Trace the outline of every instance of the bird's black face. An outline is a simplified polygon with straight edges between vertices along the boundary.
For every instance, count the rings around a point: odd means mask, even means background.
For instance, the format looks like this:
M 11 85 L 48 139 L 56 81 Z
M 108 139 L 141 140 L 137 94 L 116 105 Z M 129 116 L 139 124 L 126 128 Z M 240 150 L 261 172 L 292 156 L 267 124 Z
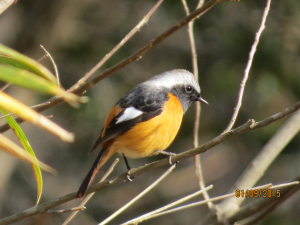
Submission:
M 198 100 L 200 97 L 200 93 L 199 93 L 190 85 L 185 85 L 184 90 L 182 90 L 182 94 L 183 92 L 186 97 L 187 98 L 192 102 L 198 101 Z
M 185 112 L 192 103 L 196 101 L 201 101 L 207 104 L 208 104 L 205 100 L 201 98 L 200 93 L 191 85 L 190 85 L 186 84 L 188 85 L 183 85 L 177 86 L 172 88 L 171 93 L 175 95 L 180 101 Z

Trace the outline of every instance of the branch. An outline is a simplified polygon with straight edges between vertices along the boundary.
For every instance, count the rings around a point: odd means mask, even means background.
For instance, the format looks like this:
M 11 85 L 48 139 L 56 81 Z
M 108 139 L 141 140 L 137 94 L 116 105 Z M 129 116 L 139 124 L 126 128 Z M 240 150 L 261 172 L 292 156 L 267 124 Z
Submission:
M 156 38 L 150 41 L 143 47 L 139 50 L 130 56 L 120 62 L 109 68 L 104 71 L 89 81 L 84 83 L 77 88 L 71 91 L 76 94 L 81 94 L 105 78 L 133 62 L 138 60 L 145 54 L 155 46 L 161 42 L 181 28 L 186 25 L 195 18 L 202 15 L 210 9 L 215 5 L 220 2 L 224 1 L 226 0 L 210 0 L 202 7 L 194 11 L 188 16 L 183 19 L 175 25 Z M 57 96 L 48 100 L 49 104 L 41 104 L 40 107 L 36 108 L 37 112 L 41 112 L 52 107 L 63 103 L 65 101 L 61 98 Z M 4 132 L 11 128 L 7 124 L 0 126 L 0 132 Z M 19 123 L 24 122 L 19 117 L 16 121 Z
M 200 194 L 202 194 L 204 190 L 203 189 L 191 194 L 186 196 L 180 199 L 162 207 L 150 212 L 138 217 L 124 223 L 121 225 L 133 224 L 137 224 L 143 221 L 151 216 L 169 209 L 176 206 L 197 196 Z M 211 185 L 205 188 L 206 191 L 212 189 L 213 187 L 213 185 Z
M 276 158 L 295 135 L 299 132 L 300 128 L 300 109 L 288 119 L 263 148 L 261 151 L 249 165 L 237 181 L 231 190 L 232 191 L 238 189 L 246 189 L 255 185 L 255 184 L 263 175 L 270 165 Z M 231 198 L 220 204 L 219 207 L 222 211 L 228 217 L 234 214 L 241 204 L 244 199 L 236 198 Z
M 68 209 L 56 210 L 48 210 L 44 213 L 49 214 L 54 214 L 63 213 L 72 212 L 76 212 L 81 211 L 86 209 L 84 206 L 82 207 L 76 207 Z
M 240 107 L 241 107 L 243 95 L 245 87 L 245 85 L 248 79 L 249 73 L 251 68 L 254 55 L 256 51 L 257 46 L 259 42 L 260 37 L 265 27 L 265 24 L 268 13 L 270 8 L 271 0 L 268 0 L 263 15 L 260 27 L 255 36 L 255 39 L 250 51 L 249 56 L 249 57 L 242 82 L 241 81 L 240 88 L 237 103 L 236 107 L 234 108 L 234 112 L 230 121 L 230 122 L 224 132 L 231 130 L 235 122 L 239 112 Z
M 99 183 L 103 182 L 112 172 L 119 161 L 119 158 L 116 158 L 112 165 L 109 168 L 102 178 L 100 179 Z M 92 194 L 87 195 L 82 201 L 79 205 L 78 208 L 83 208 L 88 201 L 92 198 L 95 193 L 90 193 Z M 62 225 L 66 225 L 76 216 L 79 211 L 76 211 L 74 212 L 66 219 Z
M 249 120 L 244 124 L 237 128 L 225 133 L 223 133 L 210 141 L 194 149 L 186 151 L 182 153 L 172 156 L 171 161 L 175 162 L 189 158 L 202 153 L 232 137 L 244 132 L 264 127 L 294 112 L 300 108 L 300 101 L 292 106 L 264 120 L 257 122 L 253 120 Z M 22 212 L 0 220 L 0 225 L 9 224 L 37 214 L 44 213 L 48 210 L 52 208 L 75 199 L 76 199 L 76 192 L 74 192 L 61 197 L 39 205 L 33 207 Z M 134 177 L 159 168 L 169 165 L 169 158 L 165 158 L 143 166 L 133 169 L 129 172 L 130 177 Z M 119 176 L 102 183 L 90 186 L 87 191 L 87 194 L 107 188 L 117 184 L 122 183 L 127 179 L 127 172 Z
M 74 85 L 69 89 L 70 91 L 74 90 L 78 88 L 84 83 L 85 83 L 87 79 L 99 69 L 109 58 L 127 42 L 135 33 L 141 29 L 141 27 L 145 25 L 148 21 L 152 15 L 160 5 L 163 1 L 164 0 L 159 0 L 148 13 L 129 33 L 107 54 L 105 56 L 102 60 L 98 63 L 82 78 Z
M 244 225 L 252 225 L 256 224 L 272 212 L 281 204 L 286 200 L 288 199 L 294 194 L 298 191 L 300 190 L 300 186 L 299 184 L 291 188 L 289 188 L 283 189 L 281 197 L 278 199 L 275 198 L 275 203 L 273 204 L 257 217 L 243 224 Z M 264 198 L 263 200 L 265 200 Z M 299 181 L 299 178 L 298 179 Z
M 198 83 L 199 81 L 198 68 L 196 47 L 194 35 L 194 21 L 191 21 L 188 25 L 188 29 L 187 29 L 191 47 L 191 53 L 193 69 L 193 73 Z M 199 140 L 198 135 L 199 137 L 200 116 L 201 109 L 200 104 L 200 102 L 196 102 L 195 113 L 194 131 L 193 129 L 194 136 L 193 139 L 193 147 L 195 148 L 199 146 Z M 200 189 L 205 190 L 205 185 L 204 178 L 202 170 L 200 155 L 196 155 L 195 158 L 195 170 L 197 178 L 199 183 Z M 190 13 L 186 0 L 182 0 L 183 8 L 185 9 L 186 15 L 189 15 Z M 209 200 L 209 195 L 207 191 L 204 191 L 203 195 L 205 200 Z M 201 7 L 205 1 L 201 0 L 198 3 L 198 4 L 196 9 Z M 213 204 L 212 202 L 208 202 L 208 208 L 213 208 Z
M 247 219 L 254 215 L 258 213 L 260 213 L 271 207 L 278 202 L 282 202 L 283 199 L 286 199 L 287 195 L 288 194 L 292 192 L 294 193 L 295 191 L 300 189 L 299 181 L 299 177 L 297 177 L 291 182 L 273 186 L 274 187 L 263 188 L 257 187 L 249 189 L 247 190 L 251 190 L 255 191 L 259 189 L 272 189 L 279 190 L 280 197 L 262 197 L 240 208 L 238 212 L 232 216 L 228 218 L 226 222 L 220 222 L 215 216 L 213 219 L 211 215 L 206 216 L 201 222 L 201 225 L 214 225 L 237 224 L 242 224 L 240 223 L 236 223 L 242 220 Z M 275 194 L 277 195 L 277 191 Z M 254 194 L 253 192 L 253 196 L 254 198 Z
M 174 208 L 164 211 L 154 214 L 152 214 L 148 216 L 143 218 L 143 220 L 137 220 L 131 221 L 134 223 L 125 223 L 128 224 L 136 224 L 141 222 L 142 221 L 154 218 L 160 216 L 175 212 L 183 210 L 205 204 L 209 201 L 218 201 L 232 196 L 236 196 L 236 192 L 232 192 L 234 193 L 227 194 L 213 198 L 212 198 L 208 200 L 204 200 L 197 202 L 192 203 Z M 282 185 L 277 185 L 273 186 L 272 184 L 267 184 L 269 185 L 265 185 L 257 187 L 248 190 L 256 190 L 265 189 L 263 190 L 270 189 L 277 189 Z M 283 184 L 286 186 L 290 186 L 297 185 L 299 189 L 299 182 L 291 182 L 293 183 Z M 292 190 L 295 187 L 291 187 Z
M 176 165 L 177 164 L 173 164 L 167 171 L 154 182 L 148 187 L 138 195 L 129 202 L 114 213 L 110 216 L 100 223 L 97 225 L 104 225 L 106 224 L 118 215 L 124 211 L 138 200 L 146 194 L 151 190 L 157 185 L 166 177 L 175 169 Z

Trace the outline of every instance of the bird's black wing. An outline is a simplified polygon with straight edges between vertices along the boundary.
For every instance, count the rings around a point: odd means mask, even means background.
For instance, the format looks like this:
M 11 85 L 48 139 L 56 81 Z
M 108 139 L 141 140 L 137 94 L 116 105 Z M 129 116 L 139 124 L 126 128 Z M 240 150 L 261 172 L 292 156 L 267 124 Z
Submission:
M 115 104 L 123 109 L 118 113 L 111 121 L 105 130 L 102 129 L 101 134 L 90 151 L 90 152 L 94 150 L 97 146 L 110 140 L 118 136 L 123 134 L 131 129 L 137 124 L 148 120 L 152 118 L 161 114 L 165 103 L 168 99 L 167 92 L 163 91 L 157 92 L 154 90 L 147 90 L 147 88 L 140 85 L 131 91 Z M 140 113 L 136 116 L 129 117 L 122 120 L 122 117 L 130 107 Z M 104 131 L 104 136 L 102 133 Z

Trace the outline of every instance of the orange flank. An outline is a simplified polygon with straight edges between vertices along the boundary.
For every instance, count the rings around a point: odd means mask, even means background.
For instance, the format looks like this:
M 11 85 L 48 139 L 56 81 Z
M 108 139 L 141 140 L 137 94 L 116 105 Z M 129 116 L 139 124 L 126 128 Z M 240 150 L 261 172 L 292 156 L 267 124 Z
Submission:
M 178 98 L 168 92 L 169 99 L 166 102 L 162 114 L 159 115 L 147 121 L 138 124 L 133 128 L 121 136 L 115 138 L 109 150 L 109 151 L 116 152 L 116 151 L 130 158 L 137 158 L 149 156 L 154 155 L 156 150 L 165 150 L 172 142 L 177 134 L 181 124 L 183 115 L 183 109 L 181 104 Z

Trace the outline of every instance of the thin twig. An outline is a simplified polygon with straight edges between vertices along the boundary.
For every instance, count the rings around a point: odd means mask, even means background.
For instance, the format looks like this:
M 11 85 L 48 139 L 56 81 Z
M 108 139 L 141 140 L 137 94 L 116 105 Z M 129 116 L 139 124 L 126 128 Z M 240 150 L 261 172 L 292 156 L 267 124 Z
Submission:
M 244 225 L 254 225 L 256 224 L 264 218 L 271 213 L 279 206 L 285 201 L 288 199 L 300 189 L 300 186 L 298 185 L 291 189 L 286 193 L 285 193 L 283 197 L 279 198 L 275 203 L 271 205 L 261 214 L 257 217 L 243 224 Z M 299 185 L 299 182 L 298 183 Z
M 265 27 L 265 24 L 266 20 L 270 7 L 271 0 L 268 0 L 263 15 L 260 27 L 255 36 L 255 39 L 250 51 L 249 56 L 249 57 L 246 68 L 245 67 L 244 75 L 243 79 L 240 85 L 240 88 L 237 103 L 235 109 L 234 107 L 234 112 L 230 121 L 230 122 L 224 131 L 225 132 L 231 130 L 235 122 L 239 112 L 242 102 L 243 95 L 245 87 L 249 74 L 251 68 L 254 55 L 256 51 L 257 46 L 259 42 L 260 37 Z
M 281 152 L 285 147 L 300 130 L 300 109 L 288 119 L 268 142 L 263 148 L 259 154 L 253 160 L 248 166 L 240 177 L 233 186 L 231 190 L 240 189 L 244 189 L 253 186 L 264 174 L 271 164 Z M 241 205 L 244 199 L 232 198 L 220 204 L 219 208 L 228 216 L 234 214 L 239 205 Z
M 141 222 L 146 218 L 151 215 L 161 212 L 173 207 L 182 203 L 189 200 L 190 199 L 195 197 L 202 193 L 203 193 L 204 190 L 200 190 L 196 192 L 178 200 L 162 207 L 160 208 L 145 214 L 141 216 L 126 222 L 121 225 L 134 224 L 136 224 Z M 205 188 L 206 191 L 212 189 L 213 187 L 213 185 L 211 185 Z
M 0 90 L 2 92 L 13 83 L 10 82 L 8 83 L 6 83 Z
M 58 69 L 56 64 L 50 53 L 47 51 L 43 45 L 40 45 L 41 48 L 45 51 L 46 55 L 47 56 L 49 57 L 52 63 L 55 73 L 55 75 L 57 79 L 57 85 L 60 86 L 61 86 L 60 81 Z
M 107 54 L 101 59 L 99 63 L 98 63 L 87 73 L 73 86 L 70 89 L 70 91 L 72 91 L 76 89 L 85 82 L 86 82 L 87 79 L 99 69 L 109 58 L 123 46 L 128 40 L 146 24 L 149 20 L 152 15 L 160 5 L 163 1 L 164 0 L 159 0 L 153 7 L 146 15 L 119 43 Z
M 115 160 L 104 175 L 100 180 L 99 183 L 103 182 L 112 172 L 119 161 L 119 158 L 116 158 Z M 92 193 L 86 196 L 82 201 L 78 207 L 84 207 L 84 206 L 92 197 L 95 193 L 96 192 Z M 77 215 L 78 211 L 77 211 L 75 212 L 74 212 L 66 219 L 62 225 L 66 225 Z
M 225 133 L 223 133 L 213 139 L 202 145 L 194 149 L 183 152 L 174 156 L 172 156 L 171 160 L 174 162 L 181 161 L 188 158 L 193 157 L 198 154 L 205 152 L 215 146 L 234 136 L 248 131 L 258 129 L 266 126 L 278 120 L 283 118 L 299 109 L 300 107 L 300 101 L 292 106 L 264 120 L 257 122 L 253 120 L 249 120 L 244 124 L 237 128 Z M 9 224 L 23 219 L 28 217 L 42 213 L 52 208 L 75 199 L 77 192 L 73 192 L 63 196 L 41 204 L 28 209 L 22 212 L 13 215 L 4 219 L 0 220 L 0 225 Z M 150 171 L 169 165 L 169 159 L 166 158 L 131 170 L 130 176 L 135 177 Z M 127 178 L 127 172 L 117 177 L 112 178 L 108 181 L 100 183 L 101 184 L 92 185 L 87 189 L 87 194 L 97 191 L 122 183 Z
M 282 198 L 285 198 L 287 193 L 290 192 L 296 188 L 298 189 L 300 188 L 299 181 L 300 177 L 296 177 L 294 182 L 287 183 L 273 186 L 271 189 L 276 189 L 276 197 L 273 196 L 274 194 L 270 197 L 259 197 L 250 203 L 241 207 L 234 215 L 227 218 L 227 223 L 230 224 L 241 224 L 236 222 L 252 217 L 252 216 L 257 217 L 257 214 L 259 214 L 275 204 Z M 206 217 L 201 221 L 201 225 L 218 225 L 223 224 L 218 221 L 216 217 L 212 218 L 208 218 Z M 277 194 L 277 190 L 279 190 L 279 192 L 280 196 L 278 198 Z M 266 187 L 261 189 L 266 190 Z M 257 188 L 253 189 L 257 191 Z
M 198 67 L 197 58 L 197 54 L 195 41 L 194 34 L 194 20 L 188 24 L 188 29 L 187 29 L 190 42 L 191 50 L 192 63 L 193 67 L 193 73 L 198 83 L 199 81 Z M 199 143 L 199 138 L 200 114 L 201 111 L 200 102 L 196 102 L 195 114 L 194 131 L 194 135 L 193 140 L 194 148 L 198 147 Z M 197 176 L 200 188 L 201 189 L 205 190 L 205 185 L 203 173 L 201 163 L 201 159 L 200 155 L 196 155 L 195 158 L 195 162 L 196 176 Z M 185 11 L 187 16 L 190 14 L 190 13 L 186 0 L 182 0 L 183 7 Z M 210 198 L 208 192 L 204 191 L 203 195 L 205 200 L 207 200 Z M 203 6 L 204 1 L 199 0 L 196 10 L 197 9 Z M 210 202 L 208 202 L 208 206 L 210 209 L 213 208 L 213 204 Z
M 73 93 L 77 94 L 81 94 L 93 86 L 100 81 L 119 70 L 123 68 L 131 63 L 143 58 L 141 57 L 158 44 L 167 38 L 181 28 L 186 25 L 192 20 L 198 16 L 202 15 L 214 6 L 219 3 L 226 0 L 210 0 L 202 7 L 192 12 L 191 14 L 180 21 L 174 26 L 169 29 L 154 39 L 150 41 L 143 47 L 130 56 L 121 61 L 113 66 L 107 69 L 89 81 L 88 81 L 72 91 Z M 64 101 L 61 97 L 55 96 L 48 100 L 51 104 L 43 105 L 36 109 L 39 113 L 45 110 L 60 104 L 64 103 Z M 10 126 L 7 124 L 3 124 L 5 125 L 0 126 L 0 133 L 10 129 Z M 23 122 L 23 120 L 19 118 L 15 120 L 19 123 Z
M 48 57 L 47 53 L 46 55 L 44 55 L 35 61 L 39 62 Z
M 113 219 L 118 215 L 124 211 L 134 203 L 142 197 L 151 190 L 157 185 L 168 175 L 175 169 L 176 165 L 177 164 L 173 164 L 165 173 L 154 182 L 151 185 L 138 195 L 129 202 L 114 213 L 109 217 L 100 223 L 99 224 L 99 225 L 103 225 L 106 224 Z
M 44 213 L 49 214 L 56 214 L 60 213 L 73 212 L 75 211 L 76 212 L 83 210 L 85 210 L 85 207 L 74 207 L 69 209 L 55 210 L 48 210 Z
M 217 201 L 236 196 L 236 192 L 231 193 L 206 200 L 201 201 L 192 203 L 182 206 L 168 210 L 155 214 L 153 214 L 147 217 L 143 218 L 143 221 L 154 218 L 171 213 L 179 211 L 193 207 L 205 204 L 209 201 Z M 277 188 L 282 185 L 277 185 L 273 186 L 272 184 L 268 184 L 266 185 L 260 186 L 249 189 L 247 190 L 252 190 L 269 189 L 277 189 Z M 285 186 L 289 186 L 296 185 L 299 183 L 297 182 L 290 182 L 292 183 L 285 184 Z M 135 222 L 139 222 L 141 221 L 137 221 Z

